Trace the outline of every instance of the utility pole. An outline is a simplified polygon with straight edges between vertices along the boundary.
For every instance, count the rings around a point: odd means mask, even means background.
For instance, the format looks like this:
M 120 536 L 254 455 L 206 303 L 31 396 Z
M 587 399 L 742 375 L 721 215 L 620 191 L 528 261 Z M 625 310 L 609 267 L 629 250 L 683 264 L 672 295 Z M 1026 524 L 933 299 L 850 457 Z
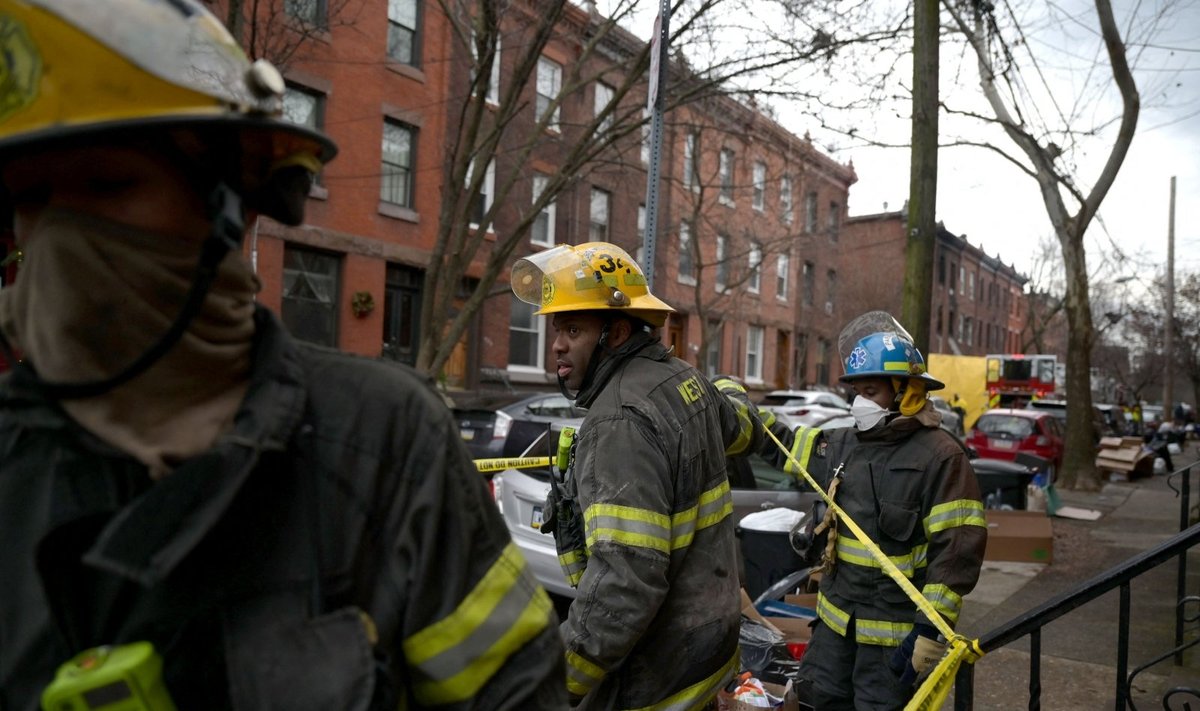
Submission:
M 912 127 L 910 181 L 907 222 L 906 267 L 901 320 L 914 338 L 918 349 L 927 355 L 930 341 L 933 257 L 936 240 L 936 210 L 938 142 L 939 0 L 914 0 Z
M 1166 284 L 1166 327 L 1164 341 L 1165 360 L 1163 402 L 1163 421 L 1166 422 L 1173 417 L 1174 364 L 1175 353 L 1174 348 L 1174 244 L 1176 177 L 1172 175 L 1170 182 Z
M 646 220 L 643 241 L 643 269 L 647 279 L 647 288 L 653 292 L 656 268 L 656 240 L 659 210 L 659 186 L 661 165 L 663 122 L 663 89 L 666 82 L 668 59 L 669 27 L 671 12 L 671 0 L 660 0 L 659 12 L 655 19 L 651 42 L 647 108 L 651 118 L 651 158 L 647 177 L 646 200 Z M 689 165 L 684 170 L 692 170 Z

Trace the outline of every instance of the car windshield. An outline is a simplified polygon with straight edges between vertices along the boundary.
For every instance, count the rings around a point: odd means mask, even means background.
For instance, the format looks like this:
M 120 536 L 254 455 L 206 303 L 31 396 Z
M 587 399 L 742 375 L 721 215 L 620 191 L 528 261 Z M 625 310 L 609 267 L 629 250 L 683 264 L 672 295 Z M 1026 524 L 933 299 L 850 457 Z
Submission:
M 791 395 L 773 394 L 769 394 L 763 398 L 762 404 L 768 406 L 791 406 L 807 404 L 810 400 L 809 396 L 790 394 Z
M 1019 439 L 1023 439 L 1033 434 L 1034 428 L 1034 421 L 1030 418 L 1013 415 L 985 415 L 978 420 L 975 427 L 980 431 L 990 436 L 998 436 Z

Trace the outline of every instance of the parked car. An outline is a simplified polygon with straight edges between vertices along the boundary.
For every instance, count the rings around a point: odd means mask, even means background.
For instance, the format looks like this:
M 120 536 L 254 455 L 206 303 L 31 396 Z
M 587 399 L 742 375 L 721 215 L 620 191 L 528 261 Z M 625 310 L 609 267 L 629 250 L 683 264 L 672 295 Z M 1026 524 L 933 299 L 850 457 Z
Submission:
M 1065 433 L 1067 413 L 1067 404 L 1066 400 L 1040 399 L 1028 402 L 1025 407 L 1030 410 L 1043 411 L 1057 417 Z M 1094 442 L 1098 444 L 1101 437 L 1106 435 L 1109 431 L 1105 416 L 1097 406 L 1093 405 L 1092 417 Z
M 575 592 L 566 581 L 559 565 L 553 536 L 540 532 L 546 498 L 549 492 L 551 471 L 546 468 L 507 469 L 495 475 L 492 480 L 496 501 L 511 535 L 539 582 L 551 592 L 566 597 L 574 597 Z M 739 521 L 750 513 L 774 507 L 785 507 L 808 513 L 816 496 L 794 476 L 773 467 L 759 457 L 752 456 L 753 486 L 731 486 L 735 521 Z M 579 427 L 583 422 L 573 419 L 554 422 L 549 436 L 535 444 L 533 450 L 515 453 L 536 456 L 552 455 L 557 444 L 559 432 L 563 426 Z M 838 424 L 853 423 L 853 419 L 844 412 Z
M 774 412 L 778 420 L 790 427 L 815 425 L 819 421 L 836 415 L 847 414 L 850 410 L 850 403 L 835 393 L 817 390 L 776 390 L 766 394 L 759 404 L 760 407 Z
M 946 400 L 938 396 L 930 396 L 929 400 L 942 416 L 941 427 L 956 437 L 960 439 L 964 437 L 964 431 L 962 418 L 958 413 L 954 411 Z
M 559 392 L 545 393 L 487 393 L 455 401 L 453 411 L 459 425 L 460 435 L 475 458 L 489 458 L 507 456 L 516 456 L 553 422 L 566 418 L 582 418 L 587 410 L 576 406 Z
M 977 453 L 980 458 L 1014 461 L 1019 453 L 1031 454 L 1050 461 L 1049 475 L 1052 481 L 1054 473 L 1062 466 L 1064 447 L 1064 431 L 1060 420 L 1052 414 L 1044 410 L 1002 408 L 987 411 L 980 416 L 965 444 Z

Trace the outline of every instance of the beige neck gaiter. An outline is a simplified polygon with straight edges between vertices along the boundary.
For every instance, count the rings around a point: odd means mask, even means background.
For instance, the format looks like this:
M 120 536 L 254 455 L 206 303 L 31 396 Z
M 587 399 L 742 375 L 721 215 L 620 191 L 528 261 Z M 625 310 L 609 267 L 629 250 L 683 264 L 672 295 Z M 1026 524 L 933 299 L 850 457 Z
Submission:
M 198 260 L 199 241 L 151 233 L 108 220 L 63 209 L 46 210 L 25 242 L 23 263 L 15 284 L 0 291 L 0 327 L 46 381 L 69 383 L 85 382 L 115 376 L 144 352 L 170 327 L 186 300 Z M 248 386 L 252 340 L 254 296 L 261 284 L 241 254 L 226 254 L 200 311 L 178 343 L 144 373 L 101 396 L 60 402 L 69 415 L 95 435 L 146 464 L 156 479 L 185 459 L 206 450 L 229 427 Z

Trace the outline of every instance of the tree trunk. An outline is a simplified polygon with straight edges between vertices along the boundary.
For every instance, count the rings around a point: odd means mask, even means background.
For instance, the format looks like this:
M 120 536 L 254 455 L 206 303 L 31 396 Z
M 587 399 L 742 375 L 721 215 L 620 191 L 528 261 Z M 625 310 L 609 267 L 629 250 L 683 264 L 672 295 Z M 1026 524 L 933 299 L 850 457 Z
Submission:
M 1068 403 L 1065 451 L 1060 481 L 1062 487 L 1092 491 L 1098 490 L 1100 485 L 1094 463 L 1096 447 L 1092 410 L 1090 374 L 1090 360 L 1094 338 L 1091 316 L 1086 260 L 1082 234 L 1073 234 L 1077 226 L 1072 223 L 1066 226 L 1067 233 L 1061 237 L 1066 271 L 1066 301 L 1065 308 L 1068 321 L 1068 341 L 1066 369 L 1066 399 Z

